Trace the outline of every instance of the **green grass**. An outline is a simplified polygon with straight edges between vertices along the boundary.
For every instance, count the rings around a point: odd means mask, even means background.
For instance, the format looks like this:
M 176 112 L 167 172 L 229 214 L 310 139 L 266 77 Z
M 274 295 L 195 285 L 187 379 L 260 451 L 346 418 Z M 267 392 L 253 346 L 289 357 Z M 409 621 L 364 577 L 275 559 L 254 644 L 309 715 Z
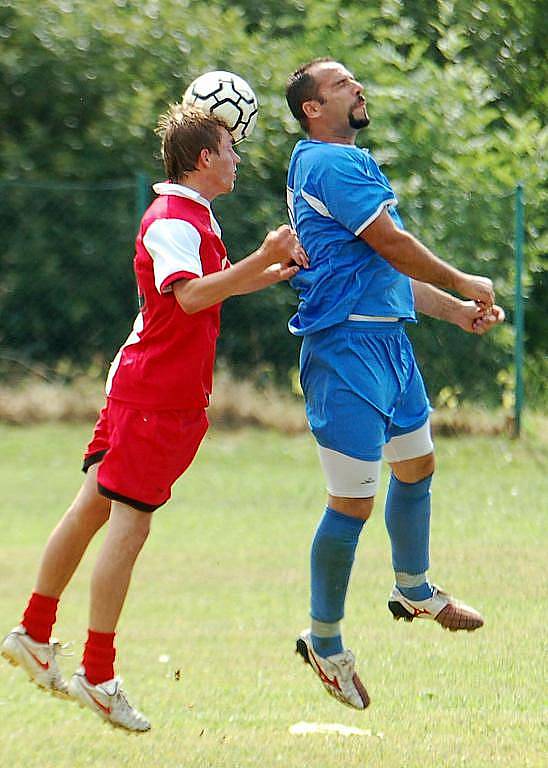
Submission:
M 89 712 L 41 693 L 27 682 L 21 671 L 0 663 L 0 765 L 30 768 L 78 768 L 82 766 L 144 766 L 152 768 L 274 768 L 412 768 L 542 766 L 546 745 L 542 737 L 542 640 L 546 619 L 543 511 L 547 496 L 547 468 L 539 445 L 500 438 L 439 439 L 432 531 L 432 575 L 447 588 L 484 611 L 486 626 L 475 634 L 444 632 L 435 624 L 393 622 L 385 605 L 391 582 L 389 547 L 380 503 L 362 537 L 347 606 L 345 637 L 358 656 L 359 668 L 373 700 L 366 714 L 346 709 L 327 696 L 311 672 L 293 654 L 294 636 L 307 622 L 308 545 L 325 499 L 313 441 L 308 436 L 284 437 L 271 431 L 210 432 L 194 465 L 175 488 L 172 502 L 154 516 L 153 532 L 138 563 L 120 626 L 118 642 L 119 667 L 132 700 L 153 720 L 153 731 L 137 737 L 107 728 Z M 0 426 L 0 532 L 0 614 L 5 631 L 17 622 L 32 585 L 43 541 L 79 485 L 79 455 L 90 429 L 81 426 L 45 425 L 23 428 Z M 67 675 L 78 662 L 86 626 L 88 580 L 98 540 L 91 548 L 62 600 L 56 632 L 64 640 L 75 639 L 75 658 L 60 660 Z M 298 721 L 351 724 L 372 731 L 369 737 L 326 735 L 292 736 L 287 729 Z

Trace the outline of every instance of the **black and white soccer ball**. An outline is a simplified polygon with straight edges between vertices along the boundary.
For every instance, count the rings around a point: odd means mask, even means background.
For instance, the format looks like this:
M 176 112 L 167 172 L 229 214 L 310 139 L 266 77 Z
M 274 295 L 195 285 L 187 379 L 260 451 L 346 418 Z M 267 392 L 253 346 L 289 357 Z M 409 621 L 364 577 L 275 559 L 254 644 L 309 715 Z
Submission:
M 255 94 L 250 86 L 241 76 L 225 71 L 212 71 L 204 74 L 195 79 L 188 87 L 183 96 L 183 105 L 196 107 L 207 114 L 213 114 L 223 119 L 227 125 L 235 143 L 249 137 L 255 127 L 258 111 L 258 103 Z

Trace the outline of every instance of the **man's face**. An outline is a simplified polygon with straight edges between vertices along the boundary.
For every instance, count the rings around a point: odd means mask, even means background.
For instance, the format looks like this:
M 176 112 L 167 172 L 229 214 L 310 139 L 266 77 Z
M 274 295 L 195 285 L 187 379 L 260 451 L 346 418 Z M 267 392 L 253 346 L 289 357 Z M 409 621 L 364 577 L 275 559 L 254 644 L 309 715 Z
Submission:
M 230 192 L 234 187 L 236 176 L 236 168 L 241 159 L 234 150 L 232 138 L 229 132 L 225 128 L 220 128 L 221 138 L 218 153 L 211 153 L 211 170 L 220 190 L 216 194 L 224 194 Z
M 317 82 L 319 95 L 322 101 L 320 114 L 318 120 L 329 129 L 336 130 L 358 130 L 369 125 L 370 120 L 367 109 L 363 86 L 343 65 L 337 62 L 320 62 L 313 67 L 310 73 Z

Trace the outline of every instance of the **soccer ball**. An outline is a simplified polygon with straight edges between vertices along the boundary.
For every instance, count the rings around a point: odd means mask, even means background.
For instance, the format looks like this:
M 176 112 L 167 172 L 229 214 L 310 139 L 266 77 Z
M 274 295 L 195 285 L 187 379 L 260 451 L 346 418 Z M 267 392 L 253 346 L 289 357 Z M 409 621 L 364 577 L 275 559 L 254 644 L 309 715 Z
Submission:
M 204 74 L 195 79 L 188 87 L 183 96 L 182 102 L 184 106 L 193 106 L 208 114 L 212 114 L 221 118 L 226 122 L 235 143 L 249 137 L 255 127 L 258 111 L 258 104 L 257 99 L 251 87 L 244 79 L 237 75 L 226 71 L 213 71 Z

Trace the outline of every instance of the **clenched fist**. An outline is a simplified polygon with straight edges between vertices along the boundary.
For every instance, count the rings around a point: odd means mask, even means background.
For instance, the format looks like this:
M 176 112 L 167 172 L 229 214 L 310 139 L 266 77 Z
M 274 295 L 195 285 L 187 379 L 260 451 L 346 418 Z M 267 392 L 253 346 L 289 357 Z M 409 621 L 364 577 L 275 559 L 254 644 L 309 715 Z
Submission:
M 258 251 L 266 267 L 277 263 L 284 267 L 289 267 L 293 265 L 307 267 L 308 261 L 306 254 L 299 242 L 295 234 L 288 225 L 283 225 L 268 233 Z

